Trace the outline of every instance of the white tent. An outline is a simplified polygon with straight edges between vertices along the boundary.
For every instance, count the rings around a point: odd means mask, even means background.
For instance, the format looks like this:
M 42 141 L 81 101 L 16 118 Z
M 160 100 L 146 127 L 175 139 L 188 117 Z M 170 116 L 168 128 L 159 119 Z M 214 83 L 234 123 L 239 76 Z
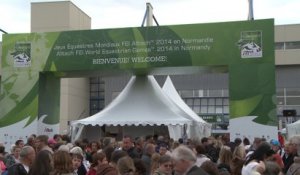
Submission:
M 73 121 L 71 122 L 72 130 L 72 140 L 76 140 L 80 135 L 83 127 L 87 125 L 97 126 L 133 126 L 131 125 L 137 126 L 141 125 L 144 126 L 148 125 L 153 126 L 158 125 L 173 126 L 178 125 L 180 129 L 185 125 L 187 126 L 192 125 L 194 121 L 191 118 L 185 111 L 180 108 L 166 95 L 165 95 L 153 76 L 133 76 L 130 80 L 124 89 L 105 109 L 94 115 L 80 120 Z
M 182 99 L 178 93 L 171 80 L 169 76 L 168 76 L 162 88 L 165 94 L 175 102 L 179 108 L 180 108 L 188 114 L 188 119 L 192 120 L 193 122 L 192 124 L 187 126 L 186 133 L 188 138 L 197 139 L 199 140 L 203 137 L 207 137 L 211 135 L 211 124 L 206 122 L 195 113 Z M 181 137 L 182 132 L 178 126 L 168 126 L 169 131 L 170 133 L 170 137 L 175 138 L 177 139 Z
M 288 138 L 289 138 L 295 135 L 299 135 L 300 133 L 300 120 L 297 121 L 293 123 L 289 124 L 286 125 L 286 133 Z

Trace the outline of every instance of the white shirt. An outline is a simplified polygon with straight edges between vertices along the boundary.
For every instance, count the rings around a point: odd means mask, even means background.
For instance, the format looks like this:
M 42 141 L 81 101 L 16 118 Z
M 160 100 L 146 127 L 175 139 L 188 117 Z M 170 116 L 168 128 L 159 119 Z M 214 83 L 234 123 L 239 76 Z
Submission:
M 257 173 L 256 168 L 259 164 L 258 162 L 249 162 L 246 166 L 244 165 L 242 169 L 242 175 L 254 175 L 254 172 Z

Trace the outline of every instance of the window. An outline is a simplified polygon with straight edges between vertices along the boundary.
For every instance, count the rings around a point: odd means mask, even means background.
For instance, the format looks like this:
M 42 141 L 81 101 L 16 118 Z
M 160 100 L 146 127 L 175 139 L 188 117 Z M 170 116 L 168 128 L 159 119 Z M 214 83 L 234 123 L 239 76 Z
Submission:
M 300 105 L 300 97 L 287 97 L 286 100 L 286 105 Z
M 104 92 L 105 88 L 105 84 L 101 77 L 93 77 L 91 78 L 90 79 L 90 115 L 92 115 L 100 111 L 104 108 L 105 105 L 104 100 L 105 93 Z
M 300 41 L 291 41 L 287 42 L 276 42 L 275 45 L 275 50 L 283 50 L 296 49 L 300 49 Z
M 284 46 L 284 42 L 276 42 L 275 45 L 275 50 L 284 50 L 285 49 Z
M 285 45 L 285 49 L 300 49 L 300 41 L 294 41 L 290 42 L 286 42 Z
M 300 96 L 300 88 L 286 88 L 286 96 Z

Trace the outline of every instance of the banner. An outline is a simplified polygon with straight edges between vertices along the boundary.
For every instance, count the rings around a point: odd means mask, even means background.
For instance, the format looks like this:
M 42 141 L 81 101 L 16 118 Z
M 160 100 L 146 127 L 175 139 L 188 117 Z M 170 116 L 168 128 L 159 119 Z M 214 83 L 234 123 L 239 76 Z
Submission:
M 35 120 L 40 115 L 46 116 L 44 120 L 45 124 L 59 124 L 59 118 L 59 97 L 52 98 L 48 105 L 38 103 L 47 103 L 47 92 L 59 93 L 59 84 L 54 78 L 66 77 L 75 73 L 77 75 L 96 72 L 115 71 L 131 71 L 135 74 L 142 74 L 155 73 L 155 70 L 163 70 L 171 67 L 176 73 L 176 68 L 183 67 L 187 68 L 204 66 L 213 69 L 220 66 L 229 72 L 230 118 L 235 119 L 247 116 L 255 116 L 254 122 L 262 125 L 277 126 L 275 92 L 274 38 L 274 19 L 215 23 L 144 27 L 57 32 L 20 34 L 11 34 L 3 35 L 2 56 L 2 70 L 0 104 L 0 128 L 9 126 L 28 118 L 25 127 Z M 48 89 L 44 87 L 44 91 L 39 90 L 41 85 L 54 86 Z M 41 74 L 50 73 L 51 76 L 46 75 L 41 78 Z M 48 80 L 55 83 L 47 83 Z

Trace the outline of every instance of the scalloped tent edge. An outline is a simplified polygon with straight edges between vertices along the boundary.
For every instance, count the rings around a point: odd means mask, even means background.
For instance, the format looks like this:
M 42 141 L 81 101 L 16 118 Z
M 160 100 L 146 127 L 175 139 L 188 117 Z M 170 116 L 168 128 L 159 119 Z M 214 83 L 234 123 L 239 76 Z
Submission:
M 186 112 L 182 109 L 171 99 L 165 94 L 152 75 L 148 76 L 133 76 L 122 91 L 108 106 L 98 113 L 83 119 L 71 121 L 72 133 L 72 140 L 75 140 L 79 138 L 84 127 L 88 125 L 97 126 L 123 126 L 127 125 L 132 126 L 142 126 L 151 125 L 149 126 L 160 125 L 173 126 L 173 130 L 175 130 L 177 134 L 175 139 L 182 137 L 183 130 L 184 126 L 190 126 L 195 123 L 202 124 L 194 119 Z M 169 130 L 169 134 L 172 135 L 172 130 Z

